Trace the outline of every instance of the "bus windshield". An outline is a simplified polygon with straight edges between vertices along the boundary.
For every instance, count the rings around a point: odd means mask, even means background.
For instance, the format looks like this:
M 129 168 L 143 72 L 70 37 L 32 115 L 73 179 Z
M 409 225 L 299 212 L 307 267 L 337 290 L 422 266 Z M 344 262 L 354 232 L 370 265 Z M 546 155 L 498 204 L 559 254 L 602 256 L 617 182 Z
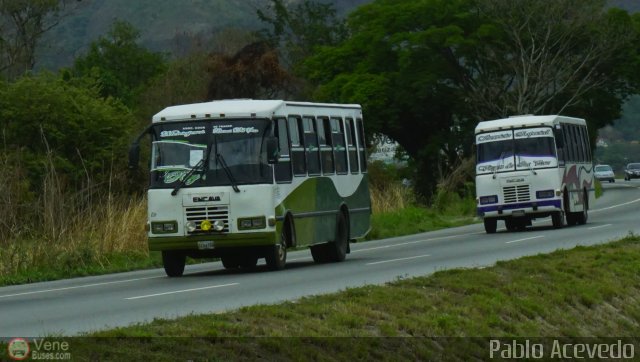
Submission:
M 555 167 L 558 165 L 552 129 L 547 127 L 511 130 L 483 133 L 476 135 L 477 155 L 476 174 Z
M 270 121 L 263 119 L 248 120 L 179 122 L 155 125 L 153 129 L 153 138 L 151 164 L 151 188 L 174 188 L 194 167 L 198 167 L 184 183 L 184 187 L 223 186 L 232 184 L 229 175 L 230 173 L 238 185 L 249 184 L 272 183 L 273 179 L 271 167 L 267 161 L 265 139 L 270 129 Z M 225 172 L 222 160 L 226 163 L 227 169 Z

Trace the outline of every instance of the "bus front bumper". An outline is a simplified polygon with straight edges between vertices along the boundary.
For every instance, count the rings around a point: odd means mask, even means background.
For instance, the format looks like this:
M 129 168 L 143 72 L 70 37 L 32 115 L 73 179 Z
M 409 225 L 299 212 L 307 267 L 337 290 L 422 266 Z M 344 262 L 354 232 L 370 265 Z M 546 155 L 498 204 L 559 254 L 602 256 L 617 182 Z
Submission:
M 560 199 L 554 199 L 552 200 L 540 200 L 531 202 L 527 202 L 508 204 L 501 204 L 481 206 L 477 206 L 477 213 L 479 217 L 488 218 L 518 217 L 520 216 L 542 214 L 540 217 L 547 216 L 551 213 L 560 211 L 562 207 L 562 203 Z
M 258 233 L 215 234 L 183 236 L 159 237 L 148 237 L 149 251 L 176 250 L 208 250 L 232 248 L 276 245 L 276 232 L 260 232 Z

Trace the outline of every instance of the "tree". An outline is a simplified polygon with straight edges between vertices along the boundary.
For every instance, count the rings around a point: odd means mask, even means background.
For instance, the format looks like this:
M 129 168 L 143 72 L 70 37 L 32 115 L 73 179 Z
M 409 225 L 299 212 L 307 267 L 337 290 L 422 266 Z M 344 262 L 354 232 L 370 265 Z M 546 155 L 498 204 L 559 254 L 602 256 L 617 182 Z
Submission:
M 314 94 L 316 100 L 332 102 L 359 103 L 363 105 L 368 136 L 374 133 L 383 133 L 396 140 L 414 161 L 418 172 L 415 184 L 419 192 L 429 199 L 439 178 L 438 169 L 456 161 L 460 145 L 470 145 L 455 139 L 468 134 L 470 124 L 465 105 L 460 102 L 460 88 L 453 82 L 455 74 L 443 53 L 444 48 L 466 42 L 471 43 L 485 40 L 482 33 L 478 33 L 479 21 L 471 16 L 471 1 L 462 0 L 450 1 L 402 1 L 380 0 L 362 6 L 352 13 L 348 19 L 351 37 L 339 46 L 323 48 L 305 62 L 306 76 L 318 86 Z
M 47 73 L 35 76 L 25 76 L 12 83 L 0 82 L 0 133 L 3 138 L 3 151 L 15 155 L 14 159 L 21 159 L 22 164 L 29 171 L 26 179 L 33 187 L 33 191 L 39 191 L 40 181 L 45 177 L 47 167 L 53 166 L 58 174 L 62 176 L 73 185 L 80 185 L 88 177 L 97 182 L 108 180 L 112 166 L 116 170 L 125 168 L 126 153 L 132 127 L 134 123 L 131 112 L 119 101 L 113 98 L 105 99 L 100 96 L 97 86 L 83 80 L 73 79 L 67 82 L 60 77 Z
M 437 182 L 465 157 L 470 156 L 474 128 L 478 121 L 531 112 L 552 114 L 561 113 L 587 118 L 591 127 L 591 136 L 595 137 L 597 126 L 616 119 L 622 100 L 633 90 L 636 84 L 631 71 L 638 60 L 634 43 L 639 33 L 626 12 L 614 9 L 606 13 L 600 0 L 577 1 L 563 0 L 552 2 L 541 0 L 523 1 L 517 7 L 509 0 L 378 0 L 357 9 L 348 19 L 351 36 L 338 46 L 326 47 L 305 61 L 305 75 L 317 85 L 314 96 L 321 101 L 362 103 L 369 133 L 384 133 L 399 143 L 416 162 L 418 172 L 416 185 L 426 198 L 431 195 Z
M 346 38 L 347 32 L 345 21 L 338 18 L 336 10 L 331 4 L 309 0 L 298 1 L 294 7 L 291 2 L 287 3 L 283 0 L 271 0 L 265 11 L 257 9 L 257 14 L 260 20 L 271 26 L 271 29 L 263 29 L 262 32 L 272 47 L 279 48 L 284 56 L 285 63 L 294 69 L 304 59 L 312 54 L 318 46 L 336 45 Z
M 611 122 L 621 102 L 630 92 L 628 78 L 621 71 L 629 66 L 635 56 L 629 54 L 634 41 L 638 41 L 637 32 L 633 31 L 628 13 L 618 10 L 604 11 L 606 2 L 602 0 L 589 0 L 525 1 L 516 6 L 510 0 L 482 0 L 477 2 L 478 16 L 491 21 L 491 28 L 496 34 L 496 41 L 480 44 L 472 49 L 465 47 L 446 49 L 449 61 L 459 70 L 458 83 L 462 86 L 475 115 L 482 119 L 520 114 L 563 114 L 567 112 L 589 114 L 607 104 L 598 101 L 605 94 L 615 95 L 613 99 L 606 99 L 606 103 L 613 104 L 614 114 L 602 114 L 602 119 L 592 120 L 592 124 Z M 593 102 L 600 103 L 597 107 L 588 107 Z
M 295 85 L 294 78 L 280 65 L 277 53 L 264 42 L 257 42 L 245 46 L 233 56 L 229 56 L 222 54 L 214 54 L 210 56 L 208 72 L 211 77 L 207 99 L 250 98 L 269 98 L 284 97 L 288 94 L 295 93 Z
M 101 87 L 101 94 L 105 97 L 112 96 L 121 100 L 130 107 L 134 105 L 140 92 L 149 81 L 164 71 L 166 65 L 162 54 L 152 52 L 137 44 L 140 34 L 131 24 L 123 21 L 116 21 L 107 35 L 91 43 L 88 53 L 84 56 L 77 58 L 74 64 L 73 71 L 78 77 L 86 76 L 96 79 Z
M 35 61 L 35 49 L 38 41 L 43 34 L 56 25 L 62 9 L 66 5 L 66 0 L 0 0 L 0 73 L 5 75 L 6 79 L 13 79 L 34 68 Z

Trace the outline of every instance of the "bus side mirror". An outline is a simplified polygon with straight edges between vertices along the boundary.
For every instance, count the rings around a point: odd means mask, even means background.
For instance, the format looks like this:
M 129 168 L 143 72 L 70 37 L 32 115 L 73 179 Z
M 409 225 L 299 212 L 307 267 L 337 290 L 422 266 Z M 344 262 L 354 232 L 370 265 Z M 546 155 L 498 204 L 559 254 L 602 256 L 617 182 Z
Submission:
M 270 164 L 274 164 L 277 162 L 279 154 L 278 146 L 278 142 L 277 138 L 273 137 L 267 137 L 266 142 L 267 162 Z
M 138 168 L 139 159 L 140 153 L 140 147 L 138 142 L 134 142 L 130 147 L 129 152 L 129 162 L 128 166 L 129 170 L 134 170 Z

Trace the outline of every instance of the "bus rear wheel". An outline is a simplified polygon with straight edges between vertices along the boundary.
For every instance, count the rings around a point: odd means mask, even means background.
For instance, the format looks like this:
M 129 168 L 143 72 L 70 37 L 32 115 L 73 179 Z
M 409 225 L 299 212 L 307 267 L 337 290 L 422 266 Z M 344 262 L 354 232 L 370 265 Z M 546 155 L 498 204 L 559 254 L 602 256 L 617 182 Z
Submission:
M 319 263 L 327 263 L 329 260 L 327 246 L 327 244 L 321 244 L 319 245 L 314 245 L 310 247 L 311 254 L 314 261 L 314 262 Z
M 178 277 L 182 276 L 184 271 L 186 260 L 186 255 L 183 253 L 175 251 L 162 251 L 162 255 L 163 265 L 167 276 L 172 277 Z
M 586 224 L 588 219 L 588 210 L 589 206 L 588 199 L 588 195 L 585 191 L 583 198 L 583 209 L 581 212 L 577 212 L 575 217 L 577 224 L 582 225 Z
M 564 227 L 565 223 L 565 217 L 563 212 L 562 211 L 558 211 L 558 212 L 553 213 L 551 217 L 553 227 L 557 229 Z
M 349 235 L 347 223 L 344 213 L 340 213 L 336 221 L 336 234 L 334 241 L 317 245 L 314 245 L 310 247 L 311 252 L 314 262 L 319 263 L 336 262 L 340 262 L 345 260 L 348 247 L 348 242 Z
M 348 228 L 346 219 L 345 214 L 341 212 L 337 219 L 335 240 L 327 244 L 328 258 L 330 262 L 340 262 L 345 260 L 348 246 Z

